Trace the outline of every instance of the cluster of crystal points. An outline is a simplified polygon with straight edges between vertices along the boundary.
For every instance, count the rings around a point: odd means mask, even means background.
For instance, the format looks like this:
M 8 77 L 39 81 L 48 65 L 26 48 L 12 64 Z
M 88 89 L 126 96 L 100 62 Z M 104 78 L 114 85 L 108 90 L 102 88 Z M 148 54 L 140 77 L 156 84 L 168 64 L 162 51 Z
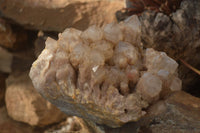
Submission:
M 67 114 L 74 115 L 87 119 L 100 124 L 104 124 L 113 127 L 118 127 L 130 121 L 136 121 L 146 113 L 144 110 L 151 104 L 173 91 L 181 90 L 181 81 L 178 77 L 176 72 L 178 65 L 174 60 L 169 57 L 163 52 L 159 52 L 152 49 L 143 49 L 140 41 L 141 29 L 141 25 L 137 16 L 132 16 L 124 22 L 118 24 L 114 23 L 108 24 L 101 28 L 93 25 L 83 32 L 72 28 L 66 29 L 63 33 L 59 34 L 59 38 L 57 41 L 50 38 L 47 39 L 45 48 L 39 57 L 33 64 L 30 72 L 30 76 L 36 89 L 46 98 Z

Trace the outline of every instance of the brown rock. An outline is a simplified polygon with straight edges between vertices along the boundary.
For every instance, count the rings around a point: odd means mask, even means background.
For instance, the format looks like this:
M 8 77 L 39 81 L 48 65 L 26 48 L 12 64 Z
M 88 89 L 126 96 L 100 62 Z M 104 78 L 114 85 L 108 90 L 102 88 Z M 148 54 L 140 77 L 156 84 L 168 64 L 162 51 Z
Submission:
M 46 125 L 54 123 L 63 120 L 66 116 L 61 112 L 54 106 L 41 97 L 35 90 L 32 85 L 31 81 L 28 77 L 27 73 L 22 73 L 14 75 L 9 76 L 9 77 L 6 82 L 7 87 L 6 92 L 6 96 L 5 101 L 6 99 L 6 105 L 8 112 L 9 116 L 10 116 L 15 120 L 27 123 L 31 125 L 43 126 Z
M 103 1 L 85 0 L 77 0 L 73 1 L 67 0 L 63 0 L 59 1 L 55 0 L 52 1 L 48 0 L 42 0 L 42 2 L 33 0 L 6 0 L 4 1 L 0 1 L 0 11 L 4 17 L 14 20 L 16 22 L 29 28 L 44 30 L 49 31 L 62 31 L 68 27 L 74 27 L 82 30 L 87 28 L 90 24 L 91 25 L 95 24 L 101 26 L 104 24 L 111 22 L 115 20 L 115 12 L 120 9 L 123 8 L 123 4 L 122 0 L 113 1 L 107 0 Z
M 16 38 L 15 33 L 14 35 L 10 25 L 9 24 L 5 24 L 7 23 L 2 19 L 0 17 L 0 45 L 8 48 L 12 48 L 16 40 Z
M 34 131 L 32 127 L 27 124 L 20 123 L 13 120 L 8 116 L 6 109 L 6 107 L 2 107 L 1 109 L 0 107 L 0 132 L 3 133 L 39 133 L 38 131 Z
M 0 72 L 10 73 L 11 71 L 11 67 L 13 56 L 12 54 L 5 49 L 1 47 L 0 48 L 0 65 L 1 63 L 0 68 Z
M 2 46 L 6 48 L 13 49 L 18 49 L 22 48 L 27 40 L 28 37 L 26 32 L 23 29 L 23 28 L 17 26 L 16 25 L 13 29 L 10 24 L 6 23 L 6 21 L 0 18 L 0 46 Z

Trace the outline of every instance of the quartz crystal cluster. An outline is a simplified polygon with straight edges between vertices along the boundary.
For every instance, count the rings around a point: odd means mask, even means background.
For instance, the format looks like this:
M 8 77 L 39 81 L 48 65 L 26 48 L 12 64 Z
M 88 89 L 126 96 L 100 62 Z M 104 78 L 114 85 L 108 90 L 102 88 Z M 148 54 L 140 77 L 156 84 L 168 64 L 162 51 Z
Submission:
M 158 52 L 151 48 L 145 49 L 143 47 L 140 39 L 141 33 L 141 25 L 137 16 L 133 16 L 121 23 L 111 23 L 104 26 L 103 27 L 91 26 L 83 32 L 72 28 L 66 29 L 63 33 L 59 34 L 59 38 L 57 41 L 48 37 L 46 42 L 46 46 L 38 58 L 33 64 L 30 72 L 30 76 L 35 87 L 43 96 L 67 114 L 71 115 L 75 115 L 94 122 L 112 127 L 118 127 L 125 123 L 132 121 L 136 121 L 146 114 L 145 109 L 157 101 L 170 93 L 181 89 L 181 80 L 178 78 L 177 71 L 178 64 L 163 52 Z

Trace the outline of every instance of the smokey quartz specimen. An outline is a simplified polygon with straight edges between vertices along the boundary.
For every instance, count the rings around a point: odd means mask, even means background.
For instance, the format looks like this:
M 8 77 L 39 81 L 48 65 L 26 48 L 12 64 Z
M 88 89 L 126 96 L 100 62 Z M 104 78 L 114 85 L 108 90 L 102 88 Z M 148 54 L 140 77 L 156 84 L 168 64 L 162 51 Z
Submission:
M 177 70 L 178 64 L 163 52 L 159 52 L 149 48 L 144 50 L 140 39 L 141 33 L 141 25 L 137 16 L 132 16 L 124 22 L 118 24 L 114 22 L 103 27 L 92 26 L 83 32 L 72 28 L 66 29 L 63 33 L 59 34 L 59 38 L 57 41 L 48 37 L 46 42 L 46 46 L 38 58 L 33 64 L 30 72 L 30 76 L 35 87 L 40 94 L 54 104 L 64 112 L 70 115 L 75 115 L 92 121 L 100 124 L 104 124 L 111 127 L 118 127 L 130 121 L 136 121 L 146 114 L 144 110 L 152 104 L 173 91 L 177 91 L 181 89 L 181 81 L 177 75 Z

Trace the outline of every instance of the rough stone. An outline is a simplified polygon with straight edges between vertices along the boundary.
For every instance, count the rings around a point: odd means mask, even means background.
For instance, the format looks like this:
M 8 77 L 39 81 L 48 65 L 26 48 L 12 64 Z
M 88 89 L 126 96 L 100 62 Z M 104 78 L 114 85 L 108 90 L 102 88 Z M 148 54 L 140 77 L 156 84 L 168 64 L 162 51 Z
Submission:
M 8 115 L 6 109 L 6 107 L 1 107 L 0 110 L 0 132 L 3 133 L 39 133 L 39 131 L 35 131 L 32 127 L 27 124 L 17 122 L 11 119 Z
M 42 98 L 35 90 L 27 74 L 28 73 L 19 73 L 14 75 L 15 74 L 10 75 L 6 82 L 7 87 L 6 92 L 5 101 L 6 99 L 6 105 L 9 116 L 13 118 L 14 120 L 24 122 L 29 124 L 33 126 L 43 126 L 54 123 L 58 122 L 64 119 L 66 116 L 61 112 L 53 105 L 49 102 Z
M 0 1 L 0 13 L 5 17 L 11 19 L 20 24 L 28 28 L 37 29 L 48 31 L 57 31 L 61 32 L 68 27 L 72 27 L 83 30 L 89 26 L 95 24 L 99 26 L 109 23 L 115 20 L 115 12 L 123 7 L 124 5 L 122 0 L 113 1 L 109 0 L 100 1 L 92 0 L 58 0 L 60 1 L 54 0 L 41 0 L 43 1 L 35 0 L 6 0 L 4 1 Z
M 157 50 L 166 52 L 169 56 L 178 61 L 180 59 L 184 60 L 196 68 L 200 68 L 200 59 L 199 61 L 200 56 L 199 52 L 200 46 L 199 35 L 200 37 L 200 7 L 199 9 L 200 4 L 200 0 L 183 0 L 181 3 L 180 8 L 168 16 L 161 13 L 156 13 L 152 11 L 147 11 L 142 13 L 139 18 L 142 26 L 142 33 L 141 37 L 144 47 L 153 48 Z M 190 86 L 194 84 L 199 82 L 199 78 L 197 74 L 194 73 L 184 65 L 180 63 L 179 71 L 179 75 L 183 82 L 183 88 L 186 90 L 193 87 Z
M 106 133 L 137 133 L 175 133 L 179 132 L 184 133 L 199 133 L 200 131 L 200 99 L 182 91 L 177 91 L 179 92 L 175 92 L 168 97 L 164 100 L 162 100 L 153 105 L 147 110 L 147 114 L 141 119 L 137 122 L 134 122 L 128 123 L 119 128 L 109 128 L 104 126 L 103 128 Z
M 23 47 L 28 38 L 27 34 L 23 28 L 21 27 L 15 26 L 15 28 L 12 28 L 11 25 L 1 18 L 0 19 L 0 46 L 10 49 L 19 49 Z
M 12 30 L 10 26 L 11 25 L 6 24 L 6 22 L 2 19 L 0 17 L 0 45 L 8 48 L 12 48 L 14 43 L 15 43 L 16 39 L 15 33 L 14 35 L 12 31 Z
M 9 73 L 12 71 L 11 67 L 13 56 L 12 54 L 5 49 L 1 47 L 0 48 L 0 65 L 1 63 L 0 68 L 0 72 Z
M 149 110 L 148 116 L 152 117 L 148 126 L 146 125 L 147 128 L 153 133 L 158 133 L 156 132 L 164 133 L 171 132 L 169 133 L 184 132 L 189 132 L 196 133 L 200 132 L 200 99 L 184 92 L 183 91 L 179 91 L 174 93 L 167 98 L 164 102 L 160 102 L 151 107 Z
M 45 48 L 33 64 L 30 72 L 30 76 L 36 89 L 46 98 L 67 114 L 74 115 L 90 120 L 99 124 L 104 124 L 113 127 L 118 127 L 127 122 L 140 120 L 139 119 L 147 113 L 143 110 L 161 98 L 174 91 L 180 90 L 182 87 L 172 82 L 172 76 L 178 79 L 176 71 L 178 65 L 175 61 L 162 52 L 158 52 L 152 49 L 142 49 L 140 38 L 141 34 L 141 27 L 137 16 L 133 16 L 126 21 L 119 24 L 113 23 L 104 26 L 100 28 L 96 26 L 92 26 L 83 32 L 72 28 L 66 29 L 63 33 L 59 34 L 59 38 L 57 41 L 50 38 L 47 39 Z M 133 22 L 139 22 L 133 26 L 128 25 Z M 174 86 L 178 86 L 179 88 L 174 89 Z M 130 39 L 133 34 L 134 39 Z M 149 81 L 144 80 L 149 78 Z M 167 90 L 168 93 L 163 93 Z M 153 64 L 156 62 L 157 66 Z

